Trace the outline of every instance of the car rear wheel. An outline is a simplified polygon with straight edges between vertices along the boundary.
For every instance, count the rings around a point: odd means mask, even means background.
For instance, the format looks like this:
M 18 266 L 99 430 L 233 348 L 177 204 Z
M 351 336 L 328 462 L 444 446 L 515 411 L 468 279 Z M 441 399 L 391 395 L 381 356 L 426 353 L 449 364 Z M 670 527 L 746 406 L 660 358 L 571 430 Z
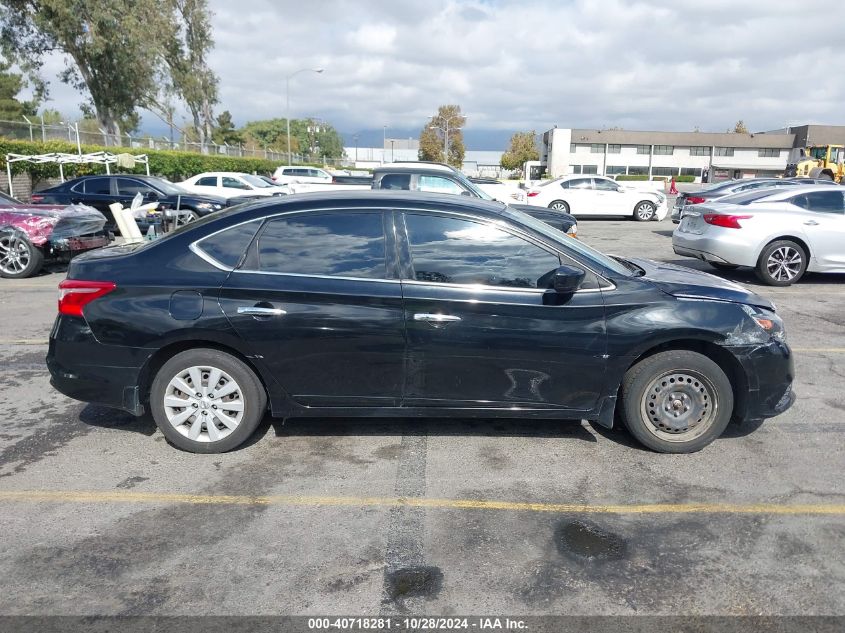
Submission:
M 163 365 L 154 378 L 150 392 L 150 406 L 157 426 L 172 444 L 184 450 L 196 453 L 220 453 L 236 448 L 252 435 L 267 409 L 267 397 L 261 382 L 251 368 L 233 355 L 214 349 L 194 349 L 177 354 Z
M 775 286 L 787 286 L 800 280 L 806 271 L 808 260 L 808 256 L 800 245 L 790 240 L 778 240 L 767 245 L 761 253 L 755 271 L 759 279 L 765 284 Z
M 569 205 L 564 201 L 560 200 L 556 200 L 551 203 L 548 208 L 558 211 L 569 213 Z
M 656 354 L 638 363 L 627 372 L 623 381 L 621 410 L 623 423 L 637 440 L 650 449 L 665 453 L 691 453 L 702 449 L 722 434 L 730 420 L 734 402 L 731 384 L 725 373 L 714 361 L 699 353 L 686 350 L 673 350 Z
M 27 278 L 33 276 L 39 272 L 43 266 L 44 256 L 41 249 L 32 244 L 22 231 L 12 228 L 0 230 L 0 277 L 7 278 Z
M 737 265 L 718 262 L 709 261 L 708 264 L 714 268 L 721 271 L 730 271 L 735 270 L 740 267 Z
M 653 219 L 656 213 L 656 207 L 653 203 L 646 201 L 641 201 L 634 207 L 634 218 L 639 221 L 649 221 Z

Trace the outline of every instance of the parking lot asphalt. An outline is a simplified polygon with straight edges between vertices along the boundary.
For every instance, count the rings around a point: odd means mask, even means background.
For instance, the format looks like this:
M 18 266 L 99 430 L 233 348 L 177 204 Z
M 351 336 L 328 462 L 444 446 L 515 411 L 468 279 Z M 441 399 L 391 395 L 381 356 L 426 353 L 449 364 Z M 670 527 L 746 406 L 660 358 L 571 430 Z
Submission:
M 192 455 L 169 446 L 151 420 L 69 400 L 50 388 L 44 361 L 61 269 L 25 281 L 0 280 L 0 404 L 5 418 L 0 437 L 0 614 L 345 614 L 723 614 L 728 615 L 845 614 L 845 302 L 845 276 L 812 275 L 794 288 L 775 289 L 758 285 L 750 270 L 716 274 L 748 285 L 776 302 L 795 350 L 797 403 L 788 413 L 760 425 L 731 426 L 725 436 L 696 455 L 659 455 L 640 448 L 624 430 L 609 431 L 581 422 L 497 420 L 266 420 L 249 445 L 225 455 Z M 581 239 L 608 252 L 674 262 L 708 271 L 707 265 L 672 254 L 670 222 L 584 220 L 580 224 Z

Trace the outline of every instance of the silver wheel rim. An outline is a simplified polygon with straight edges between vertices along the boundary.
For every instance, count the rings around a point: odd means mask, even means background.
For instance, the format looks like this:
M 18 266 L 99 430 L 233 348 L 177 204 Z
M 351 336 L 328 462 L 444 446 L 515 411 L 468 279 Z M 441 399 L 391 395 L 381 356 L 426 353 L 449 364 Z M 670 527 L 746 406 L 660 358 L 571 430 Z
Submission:
M 556 202 L 551 205 L 551 209 L 555 210 L 562 211 L 566 209 L 566 205 L 564 203 Z
M 663 374 L 652 381 L 644 393 L 641 404 L 641 413 L 649 431 L 659 439 L 671 442 L 687 442 L 699 437 L 709 429 L 718 414 L 719 403 L 715 388 L 705 376 L 690 370 L 675 370 Z
M 182 435 L 194 441 L 210 443 L 222 440 L 231 434 L 239 425 L 243 419 L 245 402 L 241 388 L 231 376 L 221 369 L 209 366 L 193 366 L 179 372 L 167 385 L 163 400 L 165 413 L 169 423 Z
M 6 233 L 0 236 L 0 270 L 5 273 L 10 274 L 19 274 L 25 270 L 30 263 L 32 254 L 29 245 L 23 240 L 13 234 Z
M 184 214 L 178 214 L 175 219 L 174 225 L 178 227 L 185 225 L 198 219 L 196 215 L 192 212 Z
M 649 220 L 653 216 L 654 210 L 652 206 L 647 203 L 643 203 L 638 206 L 636 212 L 639 219 L 645 220 Z
M 774 279 L 778 281 L 789 281 L 795 279 L 801 271 L 802 265 L 802 254 L 794 248 L 788 246 L 784 246 L 776 249 L 769 255 L 766 266 L 768 274 Z

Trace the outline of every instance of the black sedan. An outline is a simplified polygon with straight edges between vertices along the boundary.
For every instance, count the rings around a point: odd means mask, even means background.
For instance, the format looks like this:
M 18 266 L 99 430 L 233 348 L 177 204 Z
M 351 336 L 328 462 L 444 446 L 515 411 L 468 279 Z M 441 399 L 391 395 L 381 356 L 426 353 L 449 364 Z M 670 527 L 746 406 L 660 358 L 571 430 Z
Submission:
M 618 418 L 642 444 L 660 452 L 696 452 L 721 435 L 731 419 L 772 417 L 792 405 L 793 360 L 780 319 L 770 301 L 706 273 L 651 261 L 610 258 L 538 220 L 498 203 L 457 196 L 383 191 L 341 192 L 259 201 L 200 220 L 153 242 L 104 248 L 75 258 L 60 288 L 59 313 L 51 334 L 47 362 L 55 388 L 74 398 L 120 408 L 138 415 L 149 409 L 163 434 L 178 448 L 209 454 L 240 446 L 254 431 L 268 409 L 273 416 L 457 416 L 587 419 L 610 428 Z
M 30 197 L 34 204 L 54 204 L 65 205 L 79 203 L 96 208 L 106 216 L 108 229 L 114 231 L 116 226 L 109 205 L 119 201 L 124 207 L 129 207 L 136 195 L 140 193 L 146 203 L 158 202 L 161 210 L 176 209 L 188 212 L 190 222 L 222 209 L 247 200 L 247 198 L 235 198 L 228 200 L 224 197 L 194 194 L 164 179 L 152 176 L 136 175 L 105 175 L 103 176 L 86 176 L 67 181 L 59 185 L 35 193 Z M 142 220 L 137 223 L 143 232 L 148 224 Z

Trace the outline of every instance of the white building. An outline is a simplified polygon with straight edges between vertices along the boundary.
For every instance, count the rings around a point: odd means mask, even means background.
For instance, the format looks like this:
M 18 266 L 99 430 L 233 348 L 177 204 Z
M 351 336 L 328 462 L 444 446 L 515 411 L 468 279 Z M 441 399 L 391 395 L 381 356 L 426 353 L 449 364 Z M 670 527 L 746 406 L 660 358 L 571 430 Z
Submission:
M 570 174 L 597 174 L 611 176 L 621 174 L 642 175 L 652 177 L 692 176 L 699 180 L 705 172 L 711 180 L 780 175 L 785 168 L 795 140 L 795 134 L 771 133 L 744 134 L 732 133 L 672 132 L 554 128 L 543 135 L 541 147 L 541 162 L 545 164 L 547 172 L 552 178 Z

